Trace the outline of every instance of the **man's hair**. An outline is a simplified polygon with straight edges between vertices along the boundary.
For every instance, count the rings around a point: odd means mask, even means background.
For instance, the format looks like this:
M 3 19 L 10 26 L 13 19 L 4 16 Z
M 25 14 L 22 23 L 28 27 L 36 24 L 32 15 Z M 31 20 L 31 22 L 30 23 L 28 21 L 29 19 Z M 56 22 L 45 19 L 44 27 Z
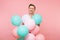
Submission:
M 29 8 L 31 6 L 35 7 L 33 8 L 36 9 L 36 6 L 33 4 L 29 4 Z

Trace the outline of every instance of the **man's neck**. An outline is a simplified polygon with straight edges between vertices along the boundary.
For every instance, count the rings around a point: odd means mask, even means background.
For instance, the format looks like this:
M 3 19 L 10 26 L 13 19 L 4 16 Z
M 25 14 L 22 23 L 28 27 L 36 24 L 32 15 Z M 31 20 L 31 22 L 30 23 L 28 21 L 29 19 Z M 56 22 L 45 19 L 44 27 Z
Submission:
M 29 13 L 29 15 L 34 15 L 34 13 Z
M 35 14 L 33 13 L 28 15 L 32 16 L 31 17 Z

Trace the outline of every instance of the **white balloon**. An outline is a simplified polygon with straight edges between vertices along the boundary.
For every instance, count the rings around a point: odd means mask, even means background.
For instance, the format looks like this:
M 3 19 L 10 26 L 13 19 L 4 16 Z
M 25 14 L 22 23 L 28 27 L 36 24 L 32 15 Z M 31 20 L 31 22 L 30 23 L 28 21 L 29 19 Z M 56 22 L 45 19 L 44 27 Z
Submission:
M 24 23 L 27 27 L 29 30 L 29 31 L 33 30 L 36 26 L 35 25 L 35 21 L 32 19 L 28 19 L 28 20 L 24 22 L 26 23 Z
M 35 40 L 35 36 L 33 34 L 29 33 L 25 38 L 25 40 Z
M 26 14 L 22 16 L 22 20 L 25 24 L 25 21 L 28 21 L 26 20 L 31 18 L 30 17 L 28 14 Z

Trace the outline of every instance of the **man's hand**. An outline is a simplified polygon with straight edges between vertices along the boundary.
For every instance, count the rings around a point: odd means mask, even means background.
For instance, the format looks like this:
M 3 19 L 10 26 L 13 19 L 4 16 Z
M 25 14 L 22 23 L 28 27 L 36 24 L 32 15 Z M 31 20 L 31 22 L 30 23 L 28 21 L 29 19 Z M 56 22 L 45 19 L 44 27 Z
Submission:
M 37 25 L 40 26 L 40 24 Z
M 21 23 L 21 25 L 24 25 L 24 23 Z

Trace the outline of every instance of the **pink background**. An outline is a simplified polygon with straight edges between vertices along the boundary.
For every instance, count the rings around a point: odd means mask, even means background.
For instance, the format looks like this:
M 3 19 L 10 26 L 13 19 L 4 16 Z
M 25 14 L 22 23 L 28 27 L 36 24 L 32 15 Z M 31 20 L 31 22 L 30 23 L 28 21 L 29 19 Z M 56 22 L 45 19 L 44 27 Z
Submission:
M 17 39 L 13 37 L 11 33 L 11 32 L 14 27 L 11 23 L 10 20 L 11 16 L 15 14 L 17 14 L 21 16 L 26 13 L 28 13 L 28 5 L 31 3 L 35 4 L 37 8 L 36 13 L 40 13 L 42 15 L 43 19 L 43 21 L 40 27 L 40 33 L 44 34 L 46 39 L 47 40 L 60 40 L 60 0 L 0 0 L 0 40 L 15 40 Z

